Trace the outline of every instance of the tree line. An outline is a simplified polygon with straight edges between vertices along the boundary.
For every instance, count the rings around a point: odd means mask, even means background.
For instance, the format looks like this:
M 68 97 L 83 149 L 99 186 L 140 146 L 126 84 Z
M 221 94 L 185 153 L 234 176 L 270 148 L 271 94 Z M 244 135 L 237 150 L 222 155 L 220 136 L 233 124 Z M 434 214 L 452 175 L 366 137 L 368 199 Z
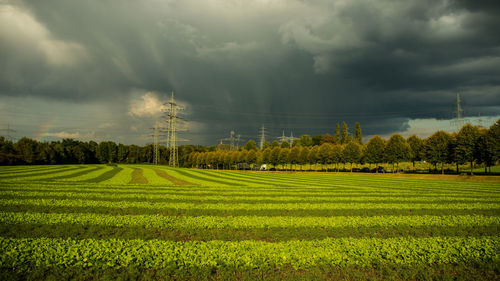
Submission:
M 209 167 L 215 169 L 231 169 L 242 163 L 253 165 L 270 164 L 276 167 L 296 169 L 298 164 L 300 169 L 305 167 L 310 169 L 312 164 L 321 168 L 334 165 L 337 171 L 341 165 L 348 166 L 351 171 L 354 164 L 368 164 L 376 166 L 380 164 L 392 164 L 392 171 L 398 171 L 400 163 L 410 161 L 415 168 L 415 162 L 426 161 L 434 166 L 435 171 L 440 170 L 443 174 L 445 164 L 452 164 L 456 166 L 456 173 L 459 173 L 459 165 L 469 164 L 472 173 L 475 164 L 482 164 L 486 167 L 490 167 L 500 161 L 500 119 L 487 130 L 467 123 L 456 133 L 448 133 L 440 130 L 423 140 L 414 134 L 406 139 L 398 134 L 393 134 L 387 141 L 379 136 L 372 137 L 367 143 L 363 144 L 359 122 L 356 126 L 354 137 L 348 136 L 345 122 L 340 133 L 338 124 L 333 136 L 328 134 L 312 137 L 303 135 L 291 144 L 285 141 L 281 143 L 275 141 L 271 144 L 266 143 L 261 151 L 253 140 L 248 141 L 240 151 L 226 151 L 222 150 L 205 152 L 198 151 L 190 153 L 185 164 L 191 167 Z
M 138 146 L 139 145 L 126 145 L 109 141 L 104 141 L 99 143 L 92 141 L 87 142 L 70 139 L 63 139 L 62 141 L 42 142 L 24 137 L 15 142 L 10 141 L 3 137 L 0 137 L 0 165 L 63 164 L 88 164 L 121 163 L 135 164 L 142 163 L 152 163 L 154 156 L 154 149 L 153 145 Z M 188 155 L 194 151 L 207 151 L 206 147 L 191 145 L 179 146 L 179 159 L 183 165 Z M 160 146 L 159 151 L 161 162 L 164 164 L 168 163 L 168 149 L 164 146 Z

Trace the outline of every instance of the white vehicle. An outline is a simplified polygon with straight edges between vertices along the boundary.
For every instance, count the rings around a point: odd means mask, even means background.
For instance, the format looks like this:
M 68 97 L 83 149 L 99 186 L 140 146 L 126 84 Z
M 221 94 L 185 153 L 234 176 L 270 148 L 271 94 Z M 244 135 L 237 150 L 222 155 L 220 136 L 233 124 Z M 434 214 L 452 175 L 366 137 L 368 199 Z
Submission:
M 260 168 L 260 171 L 266 171 L 267 169 L 267 165 L 266 164 L 262 164 Z

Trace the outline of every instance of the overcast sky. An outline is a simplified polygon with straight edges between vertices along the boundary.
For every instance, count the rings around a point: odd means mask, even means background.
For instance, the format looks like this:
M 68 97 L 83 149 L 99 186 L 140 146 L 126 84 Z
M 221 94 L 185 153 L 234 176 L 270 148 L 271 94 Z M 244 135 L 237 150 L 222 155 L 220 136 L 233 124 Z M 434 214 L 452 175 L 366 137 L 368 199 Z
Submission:
M 215 144 L 232 130 L 242 135 L 243 140 L 256 139 L 260 126 L 265 125 L 270 138 L 291 132 L 295 135 L 333 133 L 336 123 L 345 121 L 352 130 L 356 121 L 360 122 L 365 137 L 376 134 L 386 136 L 394 133 L 427 135 L 438 129 L 455 130 L 450 120 L 454 117 L 456 94 L 460 94 L 465 116 L 477 124 L 480 113 L 483 126 L 488 126 L 500 117 L 500 5 L 498 1 L 464 1 L 418 0 L 414 1 L 334 0 L 216 0 L 70 1 L 66 0 L 0 1 L 0 129 L 13 128 L 12 136 L 51 140 L 67 137 L 85 140 L 112 140 L 128 144 L 143 144 L 151 142 L 151 130 L 171 92 L 185 109 L 182 116 L 186 119 L 184 138 L 198 144 Z

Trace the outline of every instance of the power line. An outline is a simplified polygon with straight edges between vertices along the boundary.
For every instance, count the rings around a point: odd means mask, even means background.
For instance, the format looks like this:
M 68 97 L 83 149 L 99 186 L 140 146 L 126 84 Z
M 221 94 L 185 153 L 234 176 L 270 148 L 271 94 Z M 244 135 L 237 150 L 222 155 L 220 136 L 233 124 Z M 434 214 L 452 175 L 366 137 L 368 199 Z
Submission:
M 174 167 L 179 167 L 178 150 L 176 142 L 178 141 L 176 133 L 185 130 L 179 130 L 176 126 L 176 122 L 179 118 L 180 121 L 184 119 L 178 116 L 177 117 L 177 112 L 183 110 L 183 108 L 179 106 L 175 103 L 174 96 L 174 92 L 172 92 L 170 101 L 164 104 L 168 107 L 165 112 L 165 117 L 167 117 L 168 127 L 166 131 L 168 136 L 167 137 L 167 147 L 170 151 L 169 160 L 169 166 Z
M 7 140 L 12 141 L 13 139 L 11 133 L 15 133 L 16 131 L 17 130 L 10 129 L 10 124 L 8 124 L 6 129 L 0 129 L 0 132 L 5 132 L 5 134 L 4 135 Z
M 265 142 L 265 127 L 266 126 L 262 125 L 261 130 L 261 132 L 259 136 L 260 138 L 260 145 L 259 143 L 260 150 L 263 150 Z

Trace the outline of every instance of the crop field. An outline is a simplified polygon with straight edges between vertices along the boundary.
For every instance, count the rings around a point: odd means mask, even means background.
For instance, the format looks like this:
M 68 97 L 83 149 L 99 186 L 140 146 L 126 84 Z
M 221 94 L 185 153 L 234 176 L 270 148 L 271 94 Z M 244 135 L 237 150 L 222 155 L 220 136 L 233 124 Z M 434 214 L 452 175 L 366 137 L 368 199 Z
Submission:
M 500 280 L 500 183 L 418 179 L 373 175 L 355 175 L 347 173 L 304 173 L 250 172 L 179 169 L 149 165 L 58 165 L 54 166 L 16 166 L 0 167 L 0 280 L 39 279 L 61 280 L 66 279 L 164 280 L 177 279 L 295 280 L 342 279 L 350 280 L 403 279 L 420 280 L 427 279 Z

